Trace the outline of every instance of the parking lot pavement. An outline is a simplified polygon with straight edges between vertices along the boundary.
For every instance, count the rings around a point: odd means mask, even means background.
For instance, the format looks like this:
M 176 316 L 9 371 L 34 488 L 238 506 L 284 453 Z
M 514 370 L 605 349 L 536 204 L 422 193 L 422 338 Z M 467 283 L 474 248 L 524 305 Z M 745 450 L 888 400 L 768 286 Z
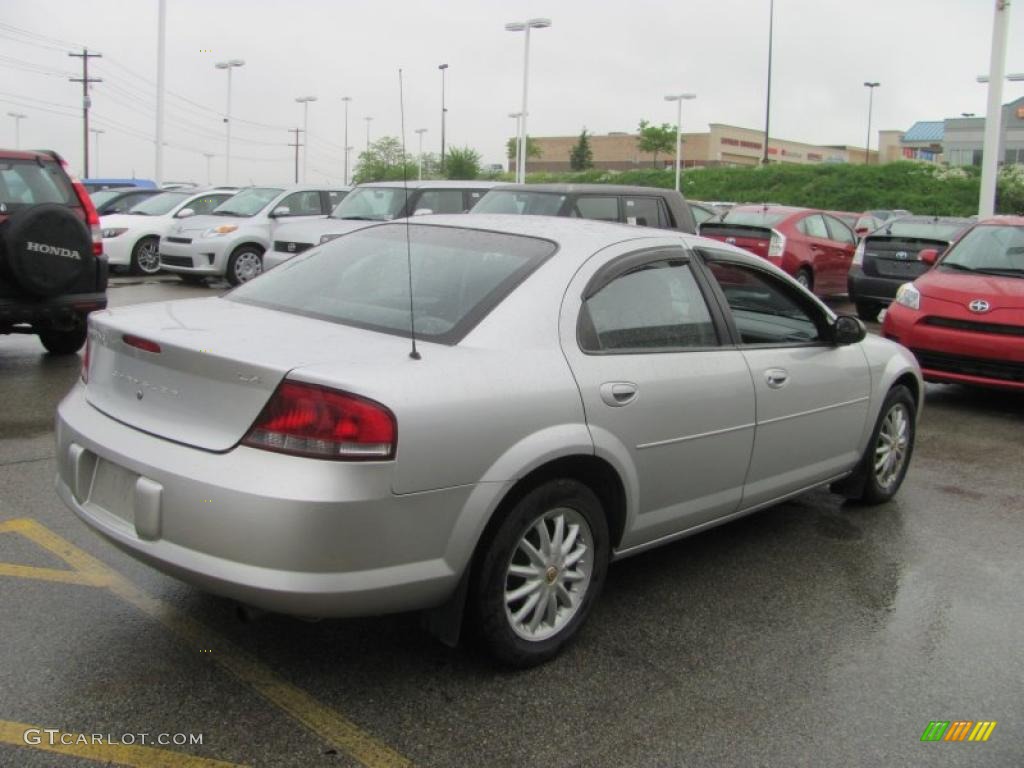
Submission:
M 142 766 L 515 766 L 876 766 L 881 765 L 1018 766 L 1024 750 L 1022 585 L 1024 397 L 930 385 L 912 470 L 894 502 L 870 509 L 849 505 L 824 490 L 612 566 L 604 595 L 577 643 L 552 664 L 525 673 L 498 671 L 474 650 L 444 648 L 422 631 L 415 615 L 313 623 L 275 616 L 243 624 L 229 602 L 194 590 L 139 564 L 89 532 L 55 497 L 52 422 L 55 405 L 77 377 L 77 360 L 48 360 L 34 338 L 0 338 L 0 766 L 88 766 L 110 762 Z M 113 306 L 180 296 L 216 295 L 220 290 L 149 280 L 122 282 L 110 291 Z M 922 732 L 933 721 L 997 721 L 988 742 L 921 743 Z M 75 735 L 109 734 L 116 737 L 90 750 L 74 744 L 58 753 L 21 741 L 28 726 Z M 141 734 L 201 735 L 202 743 L 138 744 Z

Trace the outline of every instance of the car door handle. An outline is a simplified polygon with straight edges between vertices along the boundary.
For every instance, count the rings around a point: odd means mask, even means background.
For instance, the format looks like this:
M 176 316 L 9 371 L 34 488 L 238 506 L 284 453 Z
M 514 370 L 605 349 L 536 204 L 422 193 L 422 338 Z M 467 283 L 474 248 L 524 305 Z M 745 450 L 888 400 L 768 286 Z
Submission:
M 788 379 L 788 372 L 783 369 L 775 368 L 777 369 L 769 369 L 764 372 L 764 376 L 767 384 L 770 388 L 779 389 L 787 383 Z
M 614 407 L 620 407 L 628 404 L 634 401 L 638 394 L 638 387 L 635 383 L 627 382 L 608 382 L 601 384 L 599 389 L 601 398 L 607 405 Z

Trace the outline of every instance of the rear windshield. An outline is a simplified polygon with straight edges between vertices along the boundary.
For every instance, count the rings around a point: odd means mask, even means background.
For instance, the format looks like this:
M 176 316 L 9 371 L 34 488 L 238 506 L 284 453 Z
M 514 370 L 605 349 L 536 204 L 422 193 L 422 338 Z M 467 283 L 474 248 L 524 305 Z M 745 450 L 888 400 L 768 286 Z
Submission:
M 56 162 L 8 159 L 0 161 L 0 204 L 4 209 L 1 213 L 14 211 L 23 206 L 34 205 L 42 203 L 77 204 L 77 199 L 65 174 Z
M 950 241 L 954 239 L 957 234 L 971 224 L 969 220 L 951 221 L 922 221 L 918 220 L 896 219 L 886 225 L 875 234 Z
M 187 198 L 190 193 L 176 192 L 165 192 L 149 197 L 129 209 L 128 213 L 142 215 L 162 215 L 168 213 Z
M 772 227 L 789 217 L 791 213 L 782 213 L 758 210 L 740 210 L 732 209 L 719 220 L 724 223 L 745 226 Z
M 284 190 L 278 188 L 257 188 L 253 187 L 242 190 L 216 208 L 211 212 L 215 215 L 236 216 L 250 217 L 256 215 Z
M 371 227 L 343 236 L 294 258 L 227 294 L 231 300 L 397 335 L 410 334 L 408 246 L 411 256 L 415 328 L 417 337 L 448 344 L 456 344 L 512 290 L 557 249 L 553 242 L 530 237 L 439 226 L 394 224 Z
M 559 214 L 567 195 L 551 192 L 542 192 L 503 190 L 491 190 L 472 208 L 471 213 L 548 215 L 553 216 Z

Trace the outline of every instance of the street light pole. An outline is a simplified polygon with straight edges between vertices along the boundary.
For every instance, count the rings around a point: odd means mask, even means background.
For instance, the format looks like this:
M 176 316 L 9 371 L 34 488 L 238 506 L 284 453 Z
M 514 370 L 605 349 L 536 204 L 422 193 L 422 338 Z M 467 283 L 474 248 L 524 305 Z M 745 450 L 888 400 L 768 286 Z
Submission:
M 978 214 L 980 218 L 990 217 L 994 214 L 998 169 L 998 151 L 1001 129 L 1002 99 L 1002 88 L 1005 69 L 1005 59 L 1009 20 L 1010 0 L 996 0 L 993 25 L 988 90 L 988 98 L 984 137 Z
M 512 22 L 505 25 L 505 30 L 516 32 L 522 31 L 525 33 L 524 52 L 523 93 L 519 131 L 520 137 L 519 142 L 520 146 L 517 173 L 517 183 L 525 183 L 526 173 L 525 169 L 528 150 L 526 137 L 527 133 L 526 127 L 528 112 L 528 85 L 529 63 L 529 51 L 530 29 L 535 28 L 545 28 L 551 26 L 551 20 L 546 18 L 536 18 L 521 22 Z
M 681 94 L 668 95 L 664 97 L 667 102 L 677 102 L 677 133 L 675 165 L 675 187 L 676 191 L 680 191 L 681 158 L 681 110 L 683 101 L 695 99 L 697 95 L 690 93 L 679 93 Z
M 442 86 L 441 93 L 441 151 L 440 170 L 443 177 L 445 170 L 445 165 L 446 149 L 445 145 L 446 137 L 446 116 L 445 89 L 446 71 L 449 65 L 445 63 L 438 66 L 438 68 L 441 72 L 441 82 Z
M 155 148 L 155 180 L 158 185 L 163 184 L 163 162 L 164 124 L 165 114 L 164 110 L 165 88 L 166 14 L 166 0 L 158 0 L 158 33 L 157 56 L 157 86 Z
M 869 103 L 867 129 L 867 135 L 865 149 L 865 156 L 864 163 L 865 165 L 869 164 L 869 151 L 870 145 L 871 127 L 873 100 L 873 90 L 881 84 L 878 82 L 864 82 L 864 86 L 869 89 Z
M 769 145 L 770 110 L 771 96 L 772 64 L 773 30 L 774 6 L 774 0 L 770 0 L 768 60 L 767 77 L 766 106 L 766 113 L 764 137 L 764 144 L 762 165 L 768 165 Z
M 310 141 L 310 135 L 308 129 L 308 109 L 309 103 L 317 100 L 317 96 L 304 96 L 295 98 L 295 102 L 303 104 L 304 114 L 304 122 L 303 131 L 305 138 L 303 153 L 302 174 L 302 182 L 306 183 L 307 179 L 308 157 L 308 148 Z
M 99 135 L 105 133 L 104 129 L 94 128 L 90 127 L 90 132 L 94 134 L 93 170 L 96 176 L 99 176 L 98 162 L 99 156 Z
M 27 118 L 27 115 L 21 113 L 11 112 L 6 113 L 15 120 L 15 149 L 20 149 L 20 120 Z
M 520 159 L 522 148 L 520 141 L 520 133 L 519 129 L 522 112 L 513 112 L 508 115 L 515 120 L 515 160 L 516 177 L 518 182 L 518 178 Z
M 370 147 L 370 123 L 375 118 L 368 116 L 363 118 L 366 122 L 366 150 L 368 151 Z
M 207 185 L 211 185 L 211 160 L 215 155 L 212 153 L 203 153 L 206 159 L 207 181 Z
M 219 69 L 227 70 L 227 97 L 225 117 L 224 121 L 226 126 L 225 184 L 230 184 L 231 142 L 231 96 L 232 74 L 233 68 L 240 67 L 245 64 L 244 60 L 238 59 L 230 60 L 216 63 L 215 67 Z
M 341 99 L 344 104 L 344 145 L 345 149 L 344 170 L 344 184 L 349 185 L 349 179 L 348 124 L 349 103 L 352 101 L 351 97 L 346 96 Z
M 420 128 L 415 130 L 419 137 L 418 169 L 418 180 L 422 181 L 422 171 L 423 149 L 423 134 L 427 132 L 428 129 L 424 128 Z

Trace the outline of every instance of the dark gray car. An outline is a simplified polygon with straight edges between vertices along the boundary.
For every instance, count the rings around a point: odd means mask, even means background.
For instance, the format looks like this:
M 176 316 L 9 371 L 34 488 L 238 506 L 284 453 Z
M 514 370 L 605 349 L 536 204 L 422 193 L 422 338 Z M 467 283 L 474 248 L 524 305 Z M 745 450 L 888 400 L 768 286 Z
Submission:
M 682 194 L 674 190 L 648 187 L 598 184 L 532 184 L 528 185 L 509 185 L 490 190 L 469 213 L 548 215 L 590 219 L 681 231 L 692 234 L 696 232 L 694 216 Z

